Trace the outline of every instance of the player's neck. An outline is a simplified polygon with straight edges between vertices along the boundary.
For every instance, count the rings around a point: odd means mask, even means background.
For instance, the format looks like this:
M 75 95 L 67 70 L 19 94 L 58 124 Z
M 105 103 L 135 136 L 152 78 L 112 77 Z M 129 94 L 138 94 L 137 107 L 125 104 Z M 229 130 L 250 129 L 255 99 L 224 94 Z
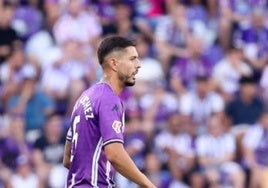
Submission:
M 117 95 L 119 95 L 123 89 L 123 85 L 122 87 L 120 82 L 118 81 L 120 80 L 114 79 L 113 80 L 111 76 L 110 76 L 105 75 L 101 78 L 101 82 L 104 82 L 108 84 Z

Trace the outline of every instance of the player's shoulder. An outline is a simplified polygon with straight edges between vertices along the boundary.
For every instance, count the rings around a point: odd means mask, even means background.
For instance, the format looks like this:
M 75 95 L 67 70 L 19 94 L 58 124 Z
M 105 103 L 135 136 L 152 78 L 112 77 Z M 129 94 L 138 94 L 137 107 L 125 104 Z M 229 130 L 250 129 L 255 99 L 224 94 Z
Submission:
M 95 99 L 96 100 L 107 100 L 120 101 L 120 99 L 118 95 L 116 95 L 110 85 L 104 82 L 99 82 L 95 84 L 87 90 L 85 91 L 85 95 L 89 95 L 90 97 Z

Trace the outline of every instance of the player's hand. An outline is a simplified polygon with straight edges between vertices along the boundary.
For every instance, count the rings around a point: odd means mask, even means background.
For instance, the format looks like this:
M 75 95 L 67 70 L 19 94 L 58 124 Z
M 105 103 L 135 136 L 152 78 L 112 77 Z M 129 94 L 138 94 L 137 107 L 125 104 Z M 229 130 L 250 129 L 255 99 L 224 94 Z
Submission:
M 151 183 L 151 184 L 143 188 L 158 188 L 156 186 Z
M 148 179 L 147 178 L 146 184 L 143 186 L 141 187 L 146 188 L 158 188 Z

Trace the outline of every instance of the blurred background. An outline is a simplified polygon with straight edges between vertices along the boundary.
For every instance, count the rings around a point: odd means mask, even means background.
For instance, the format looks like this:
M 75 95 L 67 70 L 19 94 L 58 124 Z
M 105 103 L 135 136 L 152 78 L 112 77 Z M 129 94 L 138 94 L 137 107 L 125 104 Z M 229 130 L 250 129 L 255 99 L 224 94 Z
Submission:
M 123 91 L 121 97 L 126 107 L 126 115 L 125 146 L 128 152 L 137 165 L 159 188 L 217 188 L 222 187 L 247 188 L 268 188 L 268 50 L 268 2 L 264 0 L 42 0 L 0 0 L 0 188 L 64 188 L 67 170 L 61 164 L 64 148 L 65 137 L 73 104 L 82 91 L 99 81 L 102 73 L 96 57 L 96 50 L 101 38 L 115 33 L 135 41 L 142 65 L 137 77 L 136 85 Z M 134 188 L 138 187 L 119 175 L 115 178 L 119 188 Z

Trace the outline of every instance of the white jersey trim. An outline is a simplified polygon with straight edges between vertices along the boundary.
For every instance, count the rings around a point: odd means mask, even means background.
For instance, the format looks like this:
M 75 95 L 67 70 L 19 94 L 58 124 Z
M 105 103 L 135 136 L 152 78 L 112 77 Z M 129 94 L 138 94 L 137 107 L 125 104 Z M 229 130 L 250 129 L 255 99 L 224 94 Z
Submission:
M 114 142 L 118 142 L 123 143 L 125 142 L 121 139 L 109 139 L 111 140 L 107 140 L 107 141 L 103 143 L 103 147 L 104 146 L 108 144 Z
M 98 164 L 102 148 L 103 144 L 102 142 L 102 138 L 100 138 L 97 145 L 95 150 L 94 152 L 92 164 L 91 181 L 91 183 L 94 188 L 98 188 L 97 181 L 98 183 L 98 169 L 99 165 Z
M 108 160 L 106 163 L 106 180 L 108 184 L 108 188 L 112 188 L 113 187 L 110 182 L 110 178 L 111 164 Z

